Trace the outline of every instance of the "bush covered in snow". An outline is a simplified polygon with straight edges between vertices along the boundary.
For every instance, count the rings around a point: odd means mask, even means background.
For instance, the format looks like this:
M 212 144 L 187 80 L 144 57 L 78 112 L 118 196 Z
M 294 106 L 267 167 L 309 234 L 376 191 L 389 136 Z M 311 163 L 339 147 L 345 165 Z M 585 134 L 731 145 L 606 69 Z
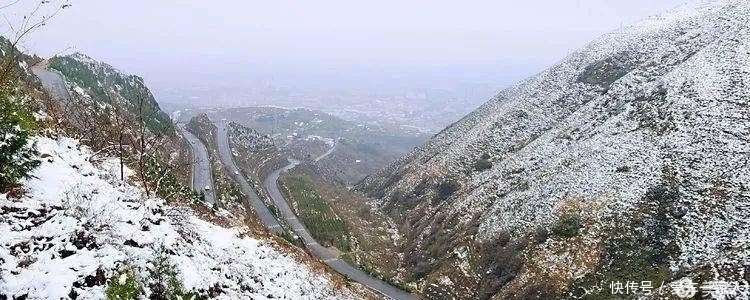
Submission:
M 185 292 L 183 284 L 175 265 L 170 262 L 166 247 L 162 246 L 157 249 L 153 259 L 150 265 L 148 283 L 151 293 L 149 298 L 153 300 L 185 300 L 197 297 L 195 294 Z
M 577 214 L 569 213 L 563 215 L 556 221 L 552 224 L 551 229 L 552 233 L 558 236 L 563 237 L 573 237 L 578 235 L 581 227 L 581 223 L 580 218 Z
M 129 267 L 121 272 L 118 276 L 113 277 L 107 287 L 105 292 L 107 300 L 130 300 L 137 299 L 143 292 L 142 286 L 135 276 L 134 272 Z

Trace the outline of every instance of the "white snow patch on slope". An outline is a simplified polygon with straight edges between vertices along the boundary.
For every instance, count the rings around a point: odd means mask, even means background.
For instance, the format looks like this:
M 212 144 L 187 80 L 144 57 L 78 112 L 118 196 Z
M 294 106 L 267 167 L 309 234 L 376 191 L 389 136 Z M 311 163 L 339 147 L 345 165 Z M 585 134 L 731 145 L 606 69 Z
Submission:
M 86 277 L 103 272 L 108 280 L 116 277 L 121 268 L 130 264 L 141 279 L 148 275 L 147 267 L 157 248 L 163 245 L 168 250 L 170 262 L 176 265 L 186 290 L 204 292 L 216 285 L 222 290 L 217 299 L 266 299 L 270 297 L 286 299 L 358 299 L 350 290 L 336 288 L 328 277 L 317 273 L 291 256 L 272 247 L 271 242 L 245 237 L 242 229 L 220 227 L 204 221 L 185 211 L 165 204 L 163 200 L 157 198 L 144 200 L 140 189 L 129 184 L 118 184 L 119 170 L 110 159 L 101 167 L 93 165 L 87 160 L 92 154 L 90 150 L 80 147 L 76 140 L 65 138 L 57 140 L 40 137 L 35 139 L 42 156 L 43 164 L 24 185 L 28 192 L 21 200 L 8 199 L 7 195 L 0 195 L 0 294 L 10 298 L 26 295 L 30 299 L 67 299 L 73 290 L 80 299 L 104 299 L 105 284 L 85 285 Z

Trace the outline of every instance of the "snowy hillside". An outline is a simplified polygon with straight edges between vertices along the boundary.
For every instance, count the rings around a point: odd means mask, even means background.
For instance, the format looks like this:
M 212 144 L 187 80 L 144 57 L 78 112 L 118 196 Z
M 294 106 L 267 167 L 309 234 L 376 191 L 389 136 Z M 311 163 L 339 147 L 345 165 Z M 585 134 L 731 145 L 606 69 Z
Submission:
M 362 298 L 320 270 L 304 263 L 294 255 L 283 253 L 273 241 L 249 238 L 241 228 L 223 228 L 200 219 L 188 209 L 167 205 L 159 198 L 145 199 L 140 188 L 118 182 L 117 162 L 110 160 L 91 162 L 92 152 L 72 139 L 36 137 L 36 141 L 43 163 L 23 185 L 26 192 L 19 200 L 0 194 L 0 299 L 103 299 L 109 285 L 130 283 L 134 277 L 144 291 L 144 297 L 153 292 L 154 277 L 149 274 L 154 268 L 156 257 L 165 257 L 174 268 L 185 292 L 218 299 L 358 299 Z
M 470 295 L 478 288 L 477 298 L 512 298 L 549 291 L 551 295 L 577 297 L 602 291 L 608 282 L 634 275 L 617 266 L 617 259 L 634 260 L 634 270 L 652 269 L 641 276 L 668 283 L 685 277 L 698 282 L 712 279 L 746 282 L 750 253 L 750 69 L 750 1 L 701 1 L 604 36 L 546 71 L 509 88 L 405 158 L 364 181 L 358 188 L 383 202 L 382 208 L 400 220 L 409 239 L 405 264 L 428 297 Z M 482 265 L 489 255 L 509 255 L 492 267 Z
M 91 107 L 97 107 L 101 110 L 114 110 L 131 120 L 137 120 L 142 117 L 145 121 L 148 128 L 151 132 L 156 134 L 161 132 L 170 133 L 174 131 L 171 121 L 168 115 L 160 109 L 158 104 L 142 78 L 138 76 L 124 73 L 103 62 L 95 60 L 81 53 L 77 53 L 66 56 L 56 56 L 48 60 L 49 69 L 62 75 L 67 84 L 72 90 L 71 96 L 79 101 L 92 100 Z M 63 102 L 63 106 L 75 104 Z M 68 107 L 69 110 L 77 107 Z M 77 122 L 84 122 L 82 119 Z

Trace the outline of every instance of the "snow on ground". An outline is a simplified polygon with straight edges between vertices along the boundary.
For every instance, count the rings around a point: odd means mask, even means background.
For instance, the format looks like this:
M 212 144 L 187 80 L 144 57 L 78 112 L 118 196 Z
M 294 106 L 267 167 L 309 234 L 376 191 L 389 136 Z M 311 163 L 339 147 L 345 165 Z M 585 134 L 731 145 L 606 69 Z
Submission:
M 118 276 L 118 272 L 129 265 L 141 279 L 146 278 L 149 264 L 158 248 L 165 247 L 170 261 L 180 273 L 185 289 L 207 294 L 210 289 L 218 299 L 352 299 L 359 298 L 347 289 L 336 287 L 329 277 L 320 274 L 291 256 L 272 247 L 271 242 L 245 237 L 242 229 L 220 227 L 199 219 L 188 210 L 167 205 L 160 198 L 144 199 L 140 189 L 129 184 L 119 184 L 116 162 L 109 161 L 96 165 L 88 161 L 91 151 L 69 138 L 54 139 L 39 137 L 36 141 L 44 164 L 23 184 L 28 193 L 20 199 L 8 199 L 7 195 L 0 195 L 0 299 L 25 296 L 29 299 L 67 299 L 75 294 L 80 299 L 103 299 L 107 281 Z

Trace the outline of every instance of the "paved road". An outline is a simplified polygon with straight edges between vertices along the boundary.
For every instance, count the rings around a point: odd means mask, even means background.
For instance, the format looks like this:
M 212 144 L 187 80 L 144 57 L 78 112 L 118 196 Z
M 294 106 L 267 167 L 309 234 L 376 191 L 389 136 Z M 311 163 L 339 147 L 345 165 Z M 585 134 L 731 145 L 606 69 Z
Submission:
M 193 157 L 192 162 L 192 177 L 191 182 L 193 190 L 197 192 L 204 192 L 205 196 L 205 201 L 211 204 L 215 203 L 215 192 L 212 175 L 208 151 L 206 147 L 201 140 L 184 128 L 184 125 L 178 125 L 179 130 L 186 139 L 191 148 L 191 152 Z M 210 187 L 209 191 L 205 190 L 205 187 Z
M 316 242 L 312 236 L 292 211 L 288 203 L 281 193 L 277 183 L 280 174 L 296 166 L 300 162 L 290 159 L 290 164 L 285 167 L 275 171 L 266 178 L 264 184 L 276 206 L 280 211 L 282 216 L 292 229 L 302 240 L 311 253 L 336 271 L 346 276 L 350 279 L 360 283 L 377 292 L 389 298 L 399 300 L 417 300 L 418 298 L 371 276 L 339 259 L 326 248 Z M 227 122 L 217 122 L 218 134 L 218 145 L 222 163 L 230 169 L 233 177 L 242 187 L 244 193 L 250 198 L 252 207 L 260 217 L 263 223 L 273 232 L 280 234 L 281 227 L 270 211 L 254 192 L 247 181 L 241 174 L 233 159 L 228 139 Z
M 317 162 L 328 156 L 333 153 L 338 143 L 338 139 L 335 140 L 333 145 L 328 151 L 314 159 L 314 162 Z
M 387 283 L 375 278 L 339 259 L 326 248 L 319 244 L 312 236 L 293 212 L 288 203 L 279 190 L 278 181 L 280 174 L 295 167 L 300 162 L 295 160 L 290 159 L 290 164 L 283 168 L 275 171 L 266 178 L 264 184 L 275 204 L 280 211 L 286 222 L 291 226 L 293 231 L 300 237 L 308 249 L 317 257 L 339 273 L 345 275 L 350 279 L 360 283 L 381 294 L 392 299 L 403 300 L 412 300 L 418 298 Z
M 258 196 L 255 191 L 244 177 L 235 163 L 229 144 L 227 128 L 227 123 L 223 121 L 217 123 L 218 139 L 218 148 L 222 164 L 229 169 L 230 175 L 236 182 L 240 184 L 242 191 L 248 199 L 253 209 L 260 218 L 262 223 L 272 232 L 279 235 L 283 233 L 283 229 L 275 217 Z

